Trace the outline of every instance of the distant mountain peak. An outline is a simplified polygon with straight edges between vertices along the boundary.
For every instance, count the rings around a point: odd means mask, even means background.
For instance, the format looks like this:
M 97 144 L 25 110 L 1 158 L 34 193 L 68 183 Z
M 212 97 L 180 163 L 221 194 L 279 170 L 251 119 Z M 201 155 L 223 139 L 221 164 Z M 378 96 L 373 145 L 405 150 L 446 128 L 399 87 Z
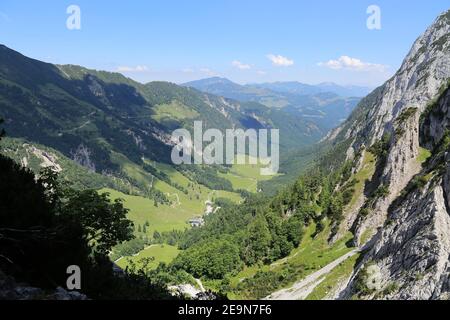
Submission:
M 182 86 L 200 85 L 204 85 L 223 84 L 229 84 L 238 85 L 238 84 L 226 78 L 217 76 L 215 77 L 205 78 L 197 80 L 192 81 L 182 84 Z

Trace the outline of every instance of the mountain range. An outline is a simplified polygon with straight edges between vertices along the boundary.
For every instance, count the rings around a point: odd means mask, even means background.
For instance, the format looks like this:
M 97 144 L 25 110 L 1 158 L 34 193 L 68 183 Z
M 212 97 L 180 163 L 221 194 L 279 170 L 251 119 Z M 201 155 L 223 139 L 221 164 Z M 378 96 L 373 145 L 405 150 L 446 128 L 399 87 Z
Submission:
M 93 70 L 71 65 L 53 65 L 28 58 L 4 46 L 0 46 L 0 71 L 1 115 L 5 120 L 5 128 L 10 136 L 25 138 L 60 150 L 68 157 L 78 159 L 80 163 L 89 163 L 92 169 L 99 172 L 117 170 L 117 165 L 111 157 L 110 151 L 118 152 L 136 163 L 141 163 L 141 157 L 165 162 L 169 161 L 172 131 L 179 128 L 186 128 L 192 131 L 194 121 L 202 120 L 206 128 L 226 129 L 231 128 L 255 129 L 266 128 L 280 128 L 281 149 L 286 150 L 307 146 L 321 139 L 327 132 L 325 128 L 321 127 L 299 115 L 294 116 L 283 110 L 270 108 L 256 102 L 241 102 L 164 82 L 156 82 L 141 84 L 119 74 Z M 78 153 L 79 149 L 87 152 Z
M 373 89 L 373 88 L 352 85 L 344 86 L 339 85 L 332 82 L 326 82 L 315 85 L 306 84 L 294 81 L 290 82 L 257 83 L 253 83 L 242 85 L 235 83 L 228 79 L 219 77 L 212 77 L 209 78 L 193 81 L 182 84 L 184 86 L 193 87 L 199 90 L 212 93 L 218 95 L 227 96 L 235 95 L 234 98 L 238 100 L 245 100 L 247 94 L 247 98 L 251 99 L 252 95 L 263 94 L 288 93 L 299 95 L 312 95 L 322 93 L 332 93 L 344 97 L 363 97 L 370 93 Z
M 296 82 L 283 82 L 241 85 L 224 78 L 215 77 L 191 82 L 183 84 L 183 86 L 190 87 L 208 93 L 242 101 L 252 101 L 257 102 L 271 108 L 284 110 L 293 115 L 298 116 L 314 123 L 318 126 L 327 130 L 333 129 L 341 124 L 349 115 L 360 100 L 366 93 L 371 92 L 369 88 L 353 86 L 340 86 L 333 83 L 324 83 L 317 85 L 309 85 Z

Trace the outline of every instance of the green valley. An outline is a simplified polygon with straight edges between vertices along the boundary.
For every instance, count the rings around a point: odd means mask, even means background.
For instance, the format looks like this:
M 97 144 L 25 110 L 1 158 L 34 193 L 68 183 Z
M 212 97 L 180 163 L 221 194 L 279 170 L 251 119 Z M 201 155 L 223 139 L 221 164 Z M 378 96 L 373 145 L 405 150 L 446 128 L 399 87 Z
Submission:
M 266 8 L 264 14 L 251 10 L 259 18 L 253 22 L 246 8 L 229 14 L 234 18 L 245 17 L 222 26 L 220 3 L 214 3 L 208 15 L 194 3 L 183 5 L 184 12 L 169 19 L 159 13 L 144 35 L 124 24 L 113 39 L 90 33 L 101 24 L 111 30 L 117 27 L 92 20 L 94 11 L 87 12 L 83 29 L 71 29 L 57 46 L 48 39 L 18 43 L 18 47 L 39 57 L 59 54 L 47 60 L 86 62 L 91 68 L 75 65 L 49 63 L 33 59 L 0 44 L 0 300 L 233 300 L 318 300 L 337 299 L 436 300 L 450 298 L 450 46 L 450 10 L 444 13 L 417 39 L 402 64 L 398 59 L 405 51 L 405 40 L 415 36 L 409 23 L 390 19 L 382 32 L 370 32 L 380 44 L 395 39 L 399 45 L 379 53 L 351 46 L 347 36 L 355 28 L 319 30 L 328 24 L 321 7 L 320 16 L 303 12 L 317 26 L 294 31 L 304 42 L 281 36 L 270 24 L 285 7 Z M 344 35 L 348 52 L 359 52 L 357 57 L 329 51 L 298 54 L 301 50 L 321 50 L 314 39 L 332 46 Z M 90 59 L 82 52 L 67 52 L 75 46 L 90 42 L 86 35 L 95 36 Z M 427 20 L 431 11 L 418 10 L 416 25 Z M 1 28 L 17 21 L 0 12 Z M 179 314 L 197 310 L 186 303 Z M 362 10 L 358 38 L 365 31 Z M 322 82 L 315 85 L 298 82 L 303 78 Z M 245 37 L 258 29 L 259 39 Z M 239 30 L 239 37 L 225 33 L 231 29 Z M 199 26 L 203 33 L 196 39 L 192 38 Z M 279 44 L 265 41 L 275 34 Z M 250 23 L 252 27 L 244 30 L 239 23 Z M 4 42 L 17 44 L 7 34 Z M 246 45 L 251 46 L 245 53 L 238 50 Z M 197 9 L 195 16 L 187 14 L 193 8 Z M 355 13 L 344 6 L 349 17 Z M 135 48 L 128 41 L 140 41 Z M 146 23 L 136 19 L 131 25 Z

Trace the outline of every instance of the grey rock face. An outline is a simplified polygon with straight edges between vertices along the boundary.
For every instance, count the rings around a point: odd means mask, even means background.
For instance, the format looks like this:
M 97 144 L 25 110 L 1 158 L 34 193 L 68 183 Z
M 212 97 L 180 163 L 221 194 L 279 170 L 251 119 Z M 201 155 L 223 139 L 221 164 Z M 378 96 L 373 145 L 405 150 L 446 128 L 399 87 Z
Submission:
M 426 109 L 428 105 L 438 94 L 440 90 L 450 77 L 450 10 L 437 18 L 433 25 L 427 29 L 425 33 L 417 39 L 398 71 L 392 78 L 362 101 L 358 109 L 353 114 L 345 124 L 329 135 L 329 140 L 351 140 L 352 144 L 347 153 L 349 157 L 364 146 L 368 147 L 381 139 L 384 135 L 388 134 L 392 137 L 386 161 L 379 178 L 380 182 L 389 187 L 389 194 L 387 198 L 380 199 L 373 205 L 374 209 L 371 215 L 365 219 L 357 220 L 354 230 L 359 239 L 366 230 L 374 231 L 381 227 L 386 219 L 388 207 L 399 195 L 409 182 L 420 170 L 420 165 L 416 160 L 419 153 L 419 124 L 420 116 Z M 430 128 L 430 135 L 438 137 L 443 134 L 441 125 L 436 123 L 436 127 Z M 407 118 L 402 117 L 408 109 L 415 109 L 416 113 Z
M 427 108 L 440 94 L 450 78 L 450 10 L 440 16 L 435 22 L 415 43 L 396 75 L 364 101 L 365 105 L 340 130 L 337 138 L 353 140 L 352 148 L 355 152 L 363 145 L 369 146 L 378 141 L 387 133 L 391 136 L 388 153 L 379 178 L 382 184 L 389 186 L 389 195 L 376 201 L 370 216 L 357 221 L 355 229 L 356 234 L 359 238 L 366 230 L 379 230 L 372 240 L 373 246 L 356 270 L 346 289 L 341 293 L 341 297 L 348 298 L 355 294 L 356 283 L 360 280 L 357 275 L 364 269 L 375 266 L 379 272 L 378 276 L 379 288 L 365 292 L 362 298 L 373 299 L 440 299 L 450 295 L 450 150 L 433 159 L 423 168 L 417 159 L 421 146 L 431 150 L 440 142 L 446 131 L 450 129 L 450 97 L 449 90 L 437 103 L 430 114 Z M 423 185 L 404 191 L 417 174 L 421 177 Z M 443 166 L 444 170 L 437 168 Z
M 91 159 L 91 151 L 87 147 L 82 144 L 81 144 L 75 152 L 72 152 L 72 159 L 77 163 L 82 166 L 87 168 L 88 169 L 93 172 L 96 172 L 96 168 L 95 164 Z
M 43 289 L 30 286 L 26 284 L 21 283 L 17 283 L 14 278 L 6 275 L 0 270 L 0 300 L 88 300 L 87 296 L 78 292 L 74 291 L 68 291 L 60 287 L 56 288 L 53 292 L 51 291 L 44 291 Z
M 426 166 L 421 171 L 419 175 L 425 179 L 426 183 L 423 187 L 417 185 L 404 196 L 399 198 L 389 208 L 388 219 L 381 230 L 377 235 L 372 249 L 366 254 L 362 265 L 356 270 L 355 275 L 368 265 L 376 265 L 380 271 L 380 289 L 373 292 L 363 298 L 410 299 L 442 299 L 450 296 L 450 162 L 450 150 L 443 150 L 437 149 Z M 427 115 L 421 130 L 421 140 L 428 141 L 431 150 L 439 145 L 444 136 L 444 132 L 450 128 L 449 106 L 450 89 L 438 102 L 433 112 Z M 356 293 L 355 288 L 356 276 L 347 288 L 344 297 L 349 298 Z

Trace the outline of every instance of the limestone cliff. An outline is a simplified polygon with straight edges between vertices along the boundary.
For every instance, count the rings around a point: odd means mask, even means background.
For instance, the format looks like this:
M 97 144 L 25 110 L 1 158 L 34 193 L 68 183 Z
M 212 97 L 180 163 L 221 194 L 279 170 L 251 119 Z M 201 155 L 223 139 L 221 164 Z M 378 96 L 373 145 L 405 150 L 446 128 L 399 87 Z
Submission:
M 351 117 L 330 136 L 333 142 L 351 141 L 351 146 L 347 152 L 348 157 L 367 149 L 381 141 L 385 140 L 383 159 L 379 160 L 375 176 L 376 188 L 384 191 L 371 198 L 365 197 L 353 211 L 348 213 L 346 224 L 351 225 L 358 245 L 371 238 L 369 249 L 356 269 L 347 287 L 341 292 L 340 297 L 411 299 L 436 299 L 445 297 L 450 291 L 450 204 L 450 162 L 449 147 L 450 111 L 449 107 L 450 51 L 450 10 L 438 17 L 422 36 L 417 39 L 398 72 L 388 81 L 362 101 Z M 359 213 L 364 206 L 364 214 Z
M 388 134 L 390 138 L 387 156 L 378 178 L 381 184 L 389 187 L 389 193 L 387 197 L 378 199 L 374 205 L 372 213 L 368 218 L 356 220 L 354 228 L 358 238 L 368 229 L 373 231 L 382 226 L 385 221 L 388 207 L 400 194 L 414 175 L 420 171 L 420 166 L 417 160 L 419 153 L 419 122 L 420 116 L 450 78 L 450 10 L 437 18 L 433 25 L 427 29 L 425 33 L 417 39 L 398 72 L 392 78 L 366 98 L 345 124 L 338 129 L 339 133 L 335 139 L 340 140 L 346 139 L 352 141 L 351 149 L 346 153 L 351 155 L 365 147 L 369 147 Z M 409 113 L 408 110 L 417 110 Z

